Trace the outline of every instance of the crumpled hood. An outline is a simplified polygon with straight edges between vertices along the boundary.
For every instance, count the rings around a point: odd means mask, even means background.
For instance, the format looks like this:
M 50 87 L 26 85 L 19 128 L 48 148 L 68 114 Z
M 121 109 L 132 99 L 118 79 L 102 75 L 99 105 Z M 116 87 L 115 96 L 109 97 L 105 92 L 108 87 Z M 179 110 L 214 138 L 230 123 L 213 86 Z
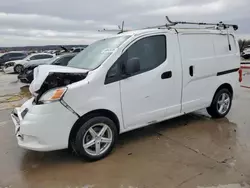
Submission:
M 54 82 L 58 80 L 56 79 L 60 79 L 61 82 L 64 78 L 67 79 L 68 79 L 66 83 L 71 83 L 71 81 L 74 82 L 77 80 L 73 78 L 73 76 L 77 76 L 82 75 L 83 80 L 87 75 L 88 71 L 89 70 L 75 68 L 62 66 L 54 65 L 40 65 L 34 69 L 34 78 L 31 84 L 30 85 L 29 89 L 32 94 L 36 95 L 36 92 L 40 90 L 42 86 L 43 85 L 44 85 L 47 79 L 49 79 L 53 81 Z M 58 83 L 58 87 L 61 87 L 62 84 L 60 82 L 60 86 Z M 57 75 L 52 78 L 48 78 L 51 77 L 54 76 L 52 75 Z M 47 88 L 50 89 L 52 88 Z

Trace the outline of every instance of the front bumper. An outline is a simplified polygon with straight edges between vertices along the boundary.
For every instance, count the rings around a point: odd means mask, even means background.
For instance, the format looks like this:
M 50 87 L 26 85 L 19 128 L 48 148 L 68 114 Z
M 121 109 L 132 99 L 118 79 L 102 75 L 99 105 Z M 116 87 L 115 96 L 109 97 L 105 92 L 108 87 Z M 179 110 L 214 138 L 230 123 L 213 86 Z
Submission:
M 11 67 L 6 67 L 8 68 L 4 67 L 3 70 L 6 74 L 7 73 L 14 73 L 14 66 L 9 66 Z
M 18 144 L 20 147 L 36 151 L 51 151 L 55 150 L 64 149 L 68 147 L 69 134 L 73 125 L 77 120 L 79 118 L 66 108 L 59 102 L 50 103 L 50 104 L 37 105 L 33 105 L 32 103 L 34 99 L 32 98 L 25 103 L 19 108 L 15 108 L 11 114 L 11 117 L 15 125 L 15 134 L 17 138 Z

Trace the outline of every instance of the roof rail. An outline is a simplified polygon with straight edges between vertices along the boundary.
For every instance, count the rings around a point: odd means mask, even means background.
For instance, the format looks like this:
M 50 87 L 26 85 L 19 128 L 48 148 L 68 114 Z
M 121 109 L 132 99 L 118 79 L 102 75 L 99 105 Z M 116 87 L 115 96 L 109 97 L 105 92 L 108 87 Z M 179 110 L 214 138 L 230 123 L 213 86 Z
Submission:
M 180 24 L 189 25 L 196 25 L 211 26 L 215 26 L 220 27 L 224 29 L 228 29 L 229 27 L 233 27 L 233 28 L 235 31 L 238 30 L 238 25 L 230 24 L 226 24 L 222 22 L 217 23 L 213 23 L 197 22 L 193 22 L 179 21 L 175 21 L 175 22 L 170 20 L 168 16 L 166 16 L 166 19 L 168 23 L 167 23 L 163 25 L 154 26 L 145 28 L 145 29 L 158 28 L 164 27 L 168 27 L 171 28 L 169 27 L 175 26 Z

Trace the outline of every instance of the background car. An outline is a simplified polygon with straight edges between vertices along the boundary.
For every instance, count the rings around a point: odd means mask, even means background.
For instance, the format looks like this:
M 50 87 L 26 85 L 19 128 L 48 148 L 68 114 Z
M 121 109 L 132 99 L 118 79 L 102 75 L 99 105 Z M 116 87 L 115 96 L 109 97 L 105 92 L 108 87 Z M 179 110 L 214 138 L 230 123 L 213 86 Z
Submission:
M 32 54 L 26 57 L 25 59 L 21 60 L 10 61 L 5 63 L 3 69 L 5 73 L 11 73 L 16 72 L 14 73 L 19 73 L 23 70 L 24 66 L 24 64 L 29 63 L 35 63 L 41 60 L 51 59 L 52 58 L 56 56 L 54 54 L 42 53 L 35 53 L 37 54 Z
M 70 51 L 74 53 L 78 53 L 82 51 L 83 50 L 85 49 L 82 47 L 75 47 L 77 48 L 72 48 Z
M 14 51 L 12 52 L 8 52 L 1 54 L 0 59 L 0 65 L 1 69 L 2 69 L 5 63 L 6 62 L 14 60 L 20 60 L 25 58 L 29 55 L 25 52 L 22 52 Z
M 53 65 L 67 66 L 69 61 L 77 54 L 75 53 L 68 53 L 70 54 L 65 54 L 57 56 L 51 59 L 46 61 L 42 61 L 34 63 L 28 63 L 24 65 L 24 68 L 18 76 L 18 78 L 21 82 L 26 83 L 31 83 L 33 79 L 33 71 L 36 67 L 40 65 L 44 65 L 48 64 Z
M 244 59 L 250 59 L 250 47 L 246 48 L 245 48 L 241 55 Z

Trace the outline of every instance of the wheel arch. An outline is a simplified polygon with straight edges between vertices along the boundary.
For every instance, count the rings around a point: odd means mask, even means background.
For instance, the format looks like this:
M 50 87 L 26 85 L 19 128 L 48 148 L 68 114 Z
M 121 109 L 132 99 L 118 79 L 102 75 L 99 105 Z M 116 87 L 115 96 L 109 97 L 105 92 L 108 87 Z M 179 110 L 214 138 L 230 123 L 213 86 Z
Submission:
M 231 94 L 232 94 L 232 99 L 234 94 L 233 88 L 229 83 L 225 83 L 221 85 L 220 85 L 215 92 L 213 98 L 211 102 L 212 103 L 215 97 L 216 93 L 222 89 L 228 89 Z
M 69 139 L 68 143 L 69 147 L 71 147 L 71 143 L 74 139 L 76 135 L 78 130 L 79 130 L 83 123 L 84 123 L 93 117 L 98 116 L 104 116 L 111 119 L 115 124 L 117 128 L 118 134 L 120 133 L 120 123 L 118 118 L 115 113 L 109 110 L 105 109 L 97 109 L 99 110 L 94 110 L 87 113 L 80 117 L 75 123 L 71 129 L 69 137 Z
M 19 63 L 17 64 L 15 64 L 13 68 L 13 69 L 16 73 L 16 67 L 18 66 L 22 66 L 20 67 L 24 68 L 24 65 Z

